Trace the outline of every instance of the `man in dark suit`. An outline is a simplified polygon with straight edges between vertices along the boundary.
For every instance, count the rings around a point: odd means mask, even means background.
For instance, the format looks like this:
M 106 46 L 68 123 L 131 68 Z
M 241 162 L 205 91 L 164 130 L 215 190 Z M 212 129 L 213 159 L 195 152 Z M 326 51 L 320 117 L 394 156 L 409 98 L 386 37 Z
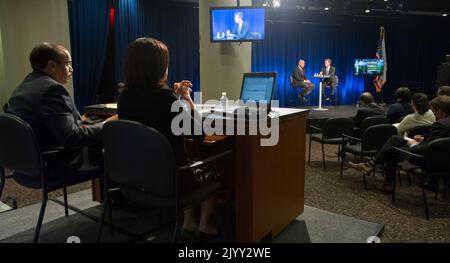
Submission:
M 392 136 L 377 153 L 374 159 L 367 163 L 362 163 L 356 164 L 349 162 L 350 166 L 364 173 L 370 173 L 376 164 L 382 164 L 386 163 L 386 176 L 384 186 L 391 186 L 395 177 L 397 163 L 401 161 L 401 157 L 395 149 L 396 147 L 406 149 L 414 153 L 422 155 L 425 151 L 429 144 L 433 141 L 441 138 L 450 137 L 450 96 L 440 96 L 431 101 L 430 105 L 436 117 L 437 121 L 433 124 L 429 134 L 426 139 L 422 136 L 416 136 L 416 138 L 412 139 L 406 137 L 396 136 Z M 409 159 L 412 163 L 417 163 L 418 161 L 414 159 Z
M 76 160 L 81 160 L 81 155 L 80 146 L 95 145 L 101 143 L 100 134 L 103 124 L 99 124 L 88 126 L 82 126 L 82 123 L 85 118 L 81 117 L 72 99 L 64 86 L 71 78 L 73 71 L 71 63 L 71 56 L 67 49 L 61 46 L 49 43 L 42 43 L 35 47 L 30 54 L 30 60 L 33 71 L 24 80 L 13 92 L 9 100 L 7 112 L 17 116 L 29 124 L 35 132 L 41 150 L 45 150 L 56 147 L 64 147 L 67 151 L 67 155 L 63 156 L 56 163 L 65 165 L 76 166 L 81 163 L 74 164 Z M 71 150 L 75 148 L 79 150 Z
M 379 115 L 385 115 L 385 113 L 383 109 L 374 102 L 374 99 L 371 93 L 367 92 L 364 92 L 360 97 L 360 107 L 355 117 L 353 117 L 355 127 L 359 128 L 364 120 L 368 117 Z
M 337 82 L 336 69 L 332 64 L 332 60 L 328 58 L 326 59 L 325 60 L 325 64 L 324 68 L 322 68 L 320 75 L 325 77 L 322 83 L 323 87 L 327 88 L 330 87 L 331 89 L 331 97 L 334 97 L 335 89 Z M 323 91 L 323 96 L 324 96 L 326 100 L 330 100 L 330 97 L 326 97 L 325 94 L 325 88 Z
M 302 90 L 299 94 L 300 98 L 303 100 L 314 90 L 315 86 L 311 81 L 307 79 L 306 75 L 305 66 L 306 64 L 304 60 L 299 60 L 298 65 L 294 70 L 291 77 L 293 87 L 302 89 Z
M 408 115 L 414 113 L 414 110 L 411 104 L 411 98 L 412 94 L 409 88 L 405 87 L 401 87 L 397 89 L 395 93 L 396 103 L 389 106 L 387 113 L 387 117 L 392 124 L 399 123 L 400 123 L 403 118 Z
M 248 39 L 250 36 L 250 25 L 249 23 L 244 21 L 244 16 L 243 12 L 237 12 L 234 17 L 235 19 L 235 25 L 232 32 L 232 36 L 236 39 Z

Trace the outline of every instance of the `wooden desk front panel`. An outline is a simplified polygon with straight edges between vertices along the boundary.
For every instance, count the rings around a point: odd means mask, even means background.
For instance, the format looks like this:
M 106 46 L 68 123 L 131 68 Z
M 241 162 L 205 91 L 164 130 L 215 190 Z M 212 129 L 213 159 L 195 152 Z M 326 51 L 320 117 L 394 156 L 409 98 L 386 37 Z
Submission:
M 278 145 L 273 147 L 260 147 L 260 136 L 237 136 L 235 145 L 236 167 L 236 235 L 237 242 L 258 242 L 269 234 L 275 236 L 291 223 L 304 211 L 305 148 L 306 124 L 306 114 L 300 114 L 293 118 L 280 121 L 280 139 Z

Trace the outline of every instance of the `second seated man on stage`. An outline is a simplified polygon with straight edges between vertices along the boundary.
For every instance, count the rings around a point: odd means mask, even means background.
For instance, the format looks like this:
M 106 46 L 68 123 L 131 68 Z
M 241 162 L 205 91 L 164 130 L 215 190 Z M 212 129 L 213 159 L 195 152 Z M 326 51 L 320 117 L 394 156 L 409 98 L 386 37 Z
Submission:
M 298 65 L 294 70 L 292 74 L 292 85 L 293 87 L 302 89 L 302 90 L 299 94 L 300 98 L 303 100 L 314 90 L 315 86 L 311 81 L 307 79 L 306 75 L 305 66 L 306 64 L 304 60 L 299 60 Z
M 336 68 L 332 65 L 332 61 L 330 58 L 326 58 L 328 59 L 325 59 L 325 65 L 320 74 L 325 77 L 322 83 L 324 88 L 331 88 L 331 93 L 330 97 L 327 97 L 326 94 L 325 89 L 323 89 L 323 96 L 326 100 L 330 100 L 330 98 L 334 98 L 335 92 L 335 88 L 337 84 Z

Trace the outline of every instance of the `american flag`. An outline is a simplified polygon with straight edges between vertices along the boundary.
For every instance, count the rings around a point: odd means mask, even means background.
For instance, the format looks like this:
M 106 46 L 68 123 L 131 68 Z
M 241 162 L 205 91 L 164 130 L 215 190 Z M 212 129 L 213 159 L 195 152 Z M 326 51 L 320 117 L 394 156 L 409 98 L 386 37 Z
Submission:
M 374 82 L 375 87 L 377 92 L 381 92 L 383 87 L 387 81 L 387 58 L 386 54 L 385 35 L 385 28 L 381 26 L 380 31 L 380 39 L 376 55 L 377 60 L 378 59 L 382 59 L 384 60 L 384 64 L 383 75 L 379 75 L 375 77 Z

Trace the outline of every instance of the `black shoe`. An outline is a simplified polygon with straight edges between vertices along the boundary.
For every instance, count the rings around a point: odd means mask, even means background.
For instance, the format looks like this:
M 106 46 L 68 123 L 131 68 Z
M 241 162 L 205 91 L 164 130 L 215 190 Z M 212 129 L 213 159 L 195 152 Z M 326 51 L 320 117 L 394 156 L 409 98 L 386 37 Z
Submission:
M 217 234 L 210 234 L 203 232 L 199 230 L 197 232 L 197 238 L 199 242 L 205 242 L 209 241 L 214 240 L 220 237 L 221 235 L 219 229 Z
M 195 230 L 193 231 L 182 228 L 181 227 L 180 234 L 180 239 L 184 242 L 198 242 L 197 234 Z

